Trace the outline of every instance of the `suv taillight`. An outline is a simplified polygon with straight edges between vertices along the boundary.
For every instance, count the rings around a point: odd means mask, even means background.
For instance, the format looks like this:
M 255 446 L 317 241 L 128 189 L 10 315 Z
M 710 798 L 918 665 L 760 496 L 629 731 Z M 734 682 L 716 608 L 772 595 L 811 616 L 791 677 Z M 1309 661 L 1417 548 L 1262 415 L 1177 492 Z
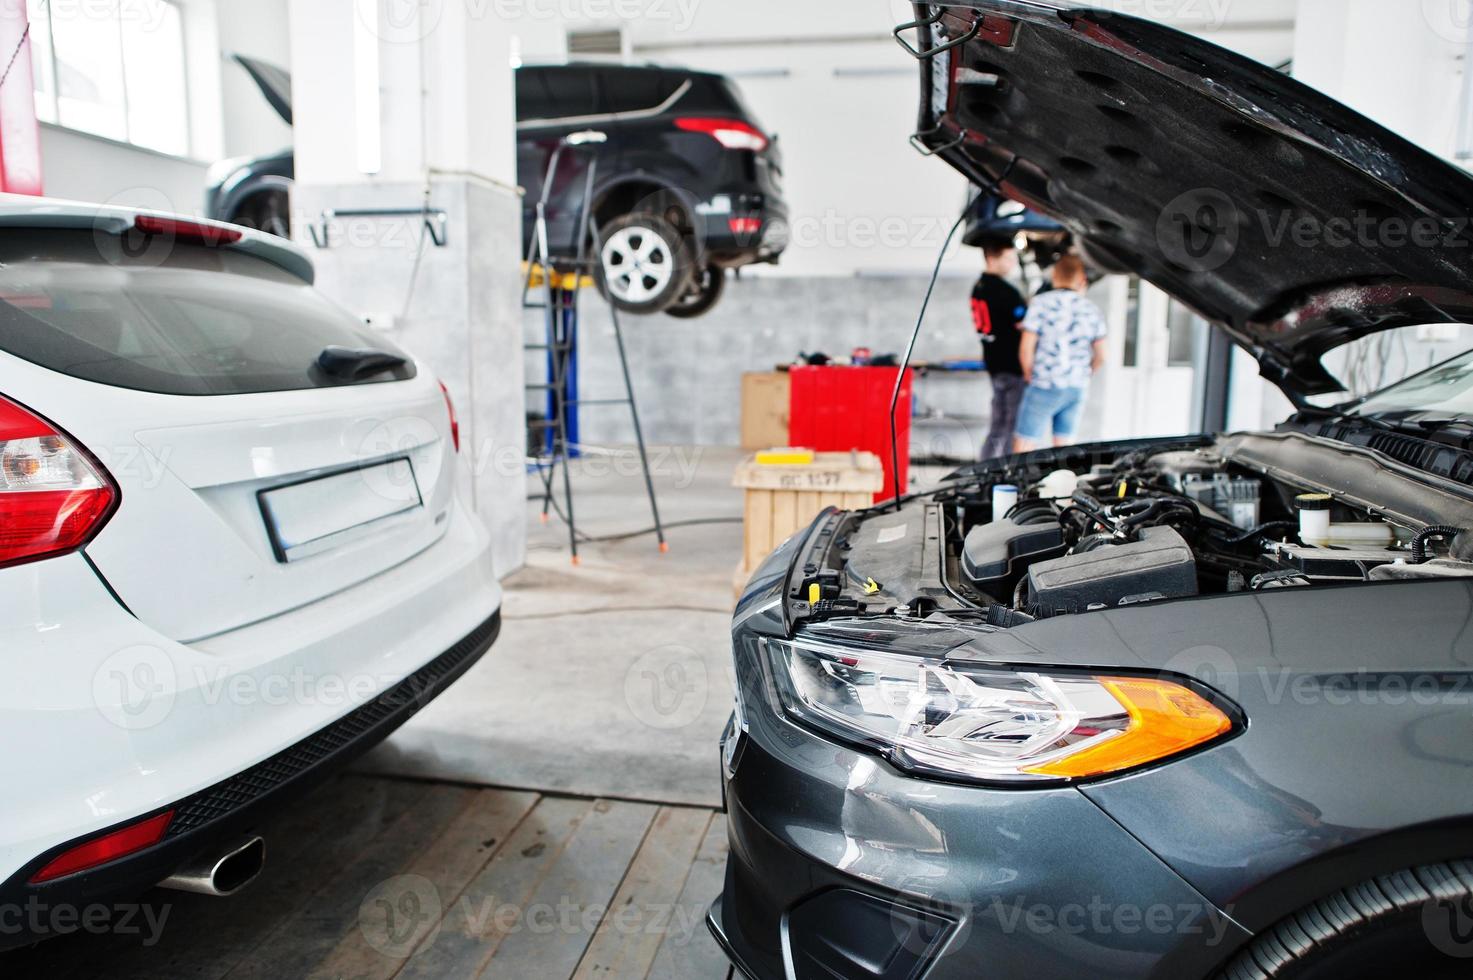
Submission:
M 0 566 L 28 562 L 69 552 L 86 545 L 111 515 L 120 496 L 114 483 L 98 463 L 48 422 L 5 398 L 0 396 Z
M 757 128 L 739 119 L 694 117 L 682 117 L 674 120 L 676 127 L 685 131 L 703 133 L 710 136 L 729 149 L 742 149 L 760 152 L 766 149 L 769 144 L 768 138 Z

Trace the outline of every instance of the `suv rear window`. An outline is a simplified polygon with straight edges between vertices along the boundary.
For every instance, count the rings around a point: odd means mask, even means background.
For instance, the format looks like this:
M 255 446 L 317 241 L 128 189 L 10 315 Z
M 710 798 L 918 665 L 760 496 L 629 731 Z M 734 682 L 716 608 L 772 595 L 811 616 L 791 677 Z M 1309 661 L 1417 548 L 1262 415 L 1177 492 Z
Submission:
M 603 101 L 603 111 L 613 113 L 637 112 L 657 108 L 679 89 L 685 80 L 681 75 L 657 69 L 641 68 L 619 68 L 605 70 L 600 73 Z
M 578 67 L 533 67 L 518 69 L 515 74 L 516 102 L 516 116 L 518 121 L 565 118 L 596 114 L 598 110 L 593 71 Z
M 111 386 L 174 395 L 222 395 L 309 389 L 351 383 L 317 369 L 316 359 L 327 346 L 398 351 L 312 287 L 262 259 L 233 251 L 175 244 L 163 257 L 161 244 L 130 256 L 121 237 L 103 234 L 29 231 L 0 240 L 0 350 L 66 375 Z M 360 383 L 401 380 L 415 376 L 413 363 L 369 377 Z

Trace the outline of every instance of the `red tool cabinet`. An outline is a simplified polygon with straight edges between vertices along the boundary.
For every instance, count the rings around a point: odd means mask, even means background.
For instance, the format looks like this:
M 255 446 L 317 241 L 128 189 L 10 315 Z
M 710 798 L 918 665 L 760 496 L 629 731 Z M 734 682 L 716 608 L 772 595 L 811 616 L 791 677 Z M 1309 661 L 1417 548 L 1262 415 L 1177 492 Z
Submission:
M 789 444 L 821 451 L 863 450 L 875 453 L 884 465 L 885 488 L 874 496 L 876 502 L 892 498 L 895 476 L 893 472 L 888 418 L 898 367 L 796 366 L 791 368 Z M 907 485 L 913 374 L 907 369 L 895 413 L 900 481 L 902 489 Z

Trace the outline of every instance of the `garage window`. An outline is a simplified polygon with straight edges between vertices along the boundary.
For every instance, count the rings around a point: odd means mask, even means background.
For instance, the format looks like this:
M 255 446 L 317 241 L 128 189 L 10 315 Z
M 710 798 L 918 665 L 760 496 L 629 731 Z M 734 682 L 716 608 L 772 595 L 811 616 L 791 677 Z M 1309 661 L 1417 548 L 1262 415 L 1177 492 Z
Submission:
M 181 7 L 168 0 L 91 0 L 87 3 L 61 3 L 27 0 L 37 116 L 43 121 L 183 157 L 191 152 L 183 25 Z
M 121 240 L 88 234 L 37 231 L 0 243 L 0 350 L 69 376 L 116 387 L 178 395 L 223 395 L 308 389 L 349 383 L 316 367 L 324 347 L 369 348 L 397 353 L 383 338 L 373 336 L 358 320 L 305 283 L 261 259 L 234 251 L 176 246 L 161 256 L 148 249 L 131 256 Z M 401 380 L 416 374 L 412 360 L 404 366 L 363 378 L 359 383 Z

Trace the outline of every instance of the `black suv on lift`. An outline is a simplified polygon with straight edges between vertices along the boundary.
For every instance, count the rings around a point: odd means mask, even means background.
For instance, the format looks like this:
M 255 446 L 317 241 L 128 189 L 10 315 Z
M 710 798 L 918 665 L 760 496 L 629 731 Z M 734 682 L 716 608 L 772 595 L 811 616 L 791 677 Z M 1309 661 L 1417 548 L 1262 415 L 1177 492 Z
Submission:
M 549 251 L 555 257 L 576 254 L 588 165 L 598 159 L 591 203 L 601 242 L 598 280 L 606 296 L 624 311 L 694 317 L 710 310 L 721 294 L 726 270 L 757 262 L 776 262 L 788 242 L 787 213 L 781 194 L 781 160 L 774 138 L 761 130 L 732 80 L 720 75 L 677 69 L 590 63 L 519 68 L 517 74 L 518 181 L 524 188 L 523 248 L 530 252 L 536 204 L 551 155 L 566 135 L 589 130 L 605 134 L 605 142 L 584 144 L 563 154 L 548 201 Z M 206 206 L 207 216 L 288 235 L 289 192 L 294 170 L 293 154 L 289 151 L 261 157 L 223 161 L 212 171 Z M 273 65 L 236 57 L 284 119 L 291 121 L 290 75 Z

